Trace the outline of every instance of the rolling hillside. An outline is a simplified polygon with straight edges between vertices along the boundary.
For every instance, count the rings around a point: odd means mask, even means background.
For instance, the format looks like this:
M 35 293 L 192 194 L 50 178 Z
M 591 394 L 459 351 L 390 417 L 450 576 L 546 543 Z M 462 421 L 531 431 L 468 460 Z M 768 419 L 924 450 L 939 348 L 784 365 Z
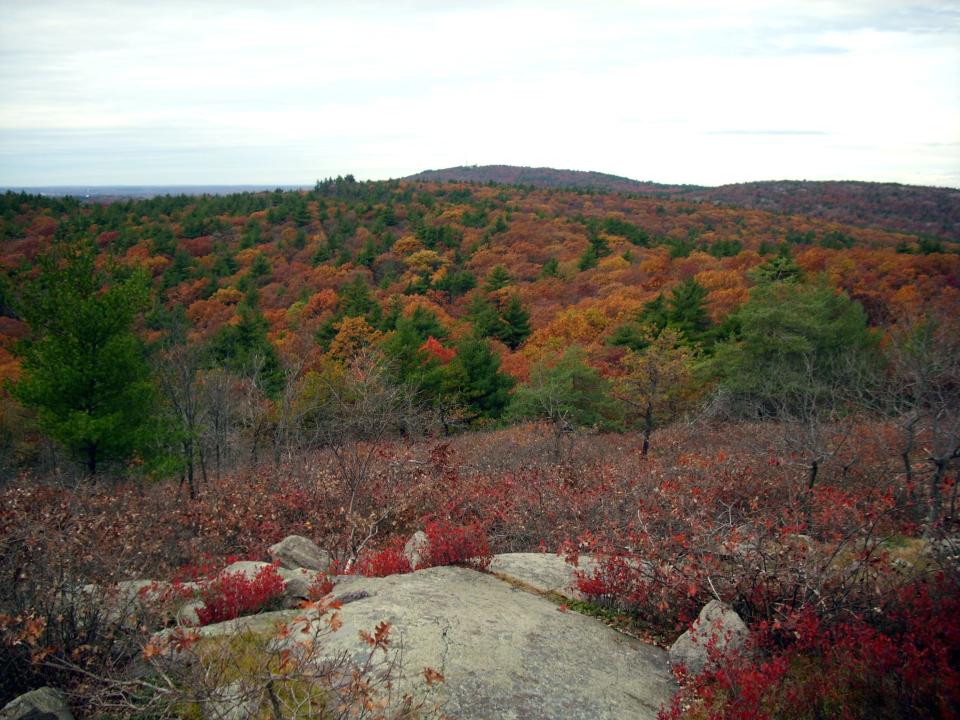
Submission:
M 933 236 L 953 241 L 960 241 L 960 189 L 851 181 L 770 181 L 734 184 L 713 187 L 662 184 L 595 172 L 497 165 L 460 167 L 425 171 L 407 178 L 413 180 L 475 182 L 633 193 L 669 198 L 703 201 L 793 215 L 809 215 L 864 227 L 874 227 Z

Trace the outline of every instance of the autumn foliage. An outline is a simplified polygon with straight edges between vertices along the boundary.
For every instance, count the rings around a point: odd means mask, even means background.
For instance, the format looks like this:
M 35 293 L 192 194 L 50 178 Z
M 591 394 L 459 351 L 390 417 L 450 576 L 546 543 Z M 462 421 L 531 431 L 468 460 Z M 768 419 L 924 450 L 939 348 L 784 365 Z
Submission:
M 262 568 L 254 577 L 248 578 L 243 572 L 225 573 L 202 585 L 199 599 L 203 604 L 196 609 L 199 626 L 220 622 L 260 611 L 279 608 L 285 583 L 273 565 Z
M 98 205 L 8 193 L 0 199 L 0 618 L 2 701 L 48 680 L 92 698 L 88 684 L 130 664 L 140 651 L 138 629 L 85 611 L 76 589 L 138 579 L 201 581 L 199 622 L 211 623 L 277 606 L 284 582 L 272 566 L 253 578 L 218 574 L 233 558 L 265 558 L 267 548 L 289 534 L 308 536 L 333 555 L 334 572 L 382 576 L 412 571 L 403 546 L 418 529 L 430 540 L 418 567 L 458 565 L 484 571 L 497 552 L 556 551 L 576 563 L 586 606 L 633 635 L 668 646 L 713 598 L 729 603 L 752 630 L 750 645 L 698 676 L 681 675 L 681 691 L 665 718 L 957 717 L 958 679 L 957 461 L 960 457 L 959 253 L 950 235 L 907 234 L 924 217 L 901 208 L 894 225 L 845 224 L 854 212 L 788 215 L 750 208 L 764 197 L 760 188 L 738 188 L 743 207 L 702 202 L 685 191 L 661 197 L 548 188 L 429 182 L 362 183 L 339 177 L 304 193 L 247 193 L 223 197 L 172 197 Z M 136 276 L 145 312 L 124 317 L 125 346 L 155 406 L 135 438 L 95 462 L 77 465 L 78 451 L 102 448 L 94 426 L 65 392 L 28 392 L 42 344 L 55 348 L 41 302 L 27 311 L 24 299 L 47 297 L 71 265 L 56 252 L 79 247 L 90 306 Z M 66 350 L 43 379 L 52 388 L 84 376 Z M 818 191 L 860 209 L 875 202 L 864 189 L 827 186 Z M 332 616 L 331 581 L 321 576 L 310 597 Z M 373 651 L 389 645 L 389 625 L 365 636 Z M 160 606 L 138 623 L 171 623 Z M 87 365 L 104 360 L 92 342 Z M 117 398 L 93 396 L 103 411 Z

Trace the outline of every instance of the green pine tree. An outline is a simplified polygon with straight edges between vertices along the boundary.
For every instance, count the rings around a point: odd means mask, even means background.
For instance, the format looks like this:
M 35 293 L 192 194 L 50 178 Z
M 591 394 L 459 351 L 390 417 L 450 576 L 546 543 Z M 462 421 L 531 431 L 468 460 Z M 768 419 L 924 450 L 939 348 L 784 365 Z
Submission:
M 482 337 L 494 337 L 497 333 L 501 322 L 496 308 L 490 299 L 482 295 L 476 295 L 471 301 L 468 307 L 467 316 L 473 326 L 473 330 L 476 335 Z
M 512 296 L 501 316 L 497 336 L 501 340 L 512 350 L 516 350 L 526 339 L 530 335 L 531 329 L 529 321 L 529 314 L 523 307 L 518 296 Z
M 559 277 L 559 263 L 555 257 L 550 257 L 544 264 L 541 269 L 540 277 Z
M 446 393 L 470 409 L 475 418 L 499 418 L 509 403 L 510 397 L 509 392 L 513 384 L 513 379 L 499 371 L 500 362 L 498 357 L 483 338 L 467 337 L 457 345 L 457 356 L 447 367 L 445 383 Z
M 680 285 L 675 287 L 668 302 L 667 322 L 669 326 L 682 332 L 688 341 L 694 342 L 700 339 L 711 323 L 705 305 L 707 290 L 693 279 L 689 279 Z
M 781 254 L 765 263 L 756 267 L 747 274 L 758 285 L 765 285 L 777 282 L 797 282 L 803 279 L 803 271 L 796 263 L 790 254 Z
M 244 301 L 238 308 L 239 322 L 235 325 L 223 325 L 215 337 L 210 350 L 212 358 L 216 363 L 241 375 L 256 376 L 268 395 L 275 396 L 283 387 L 284 381 L 283 372 L 276 349 L 267 337 L 268 323 L 260 311 L 254 305 Z
M 503 265 L 496 265 L 489 273 L 486 280 L 485 289 L 489 292 L 494 292 L 503 288 L 513 282 L 512 277 Z
M 598 257 L 596 249 L 593 244 L 589 244 L 578 260 L 578 270 L 583 271 L 596 267 L 598 262 Z
M 668 326 L 669 312 L 666 299 L 661 292 L 655 299 L 646 303 L 638 319 L 643 323 L 649 325 L 658 333 Z
M 99 472 L 105 462 L 124 462 L 150 447 L 150 432 L 153 427 L 156 392 L 145 357 L 143 345 L 133 330 L 134 319 L 147 304 L 149 294 L 146 277 L 137 273 L 126 278 L 101 272 L 96 266 L 96 249 L 88 243 L 65 243 L 39 259 L 40 273 L 23 287 L 16 307 L 32 333 L 16 348 L 22 360 L 23 375 L 12 391 L 20 402 L 36 411 L 39 428 L 82 462 L 91 476 Z

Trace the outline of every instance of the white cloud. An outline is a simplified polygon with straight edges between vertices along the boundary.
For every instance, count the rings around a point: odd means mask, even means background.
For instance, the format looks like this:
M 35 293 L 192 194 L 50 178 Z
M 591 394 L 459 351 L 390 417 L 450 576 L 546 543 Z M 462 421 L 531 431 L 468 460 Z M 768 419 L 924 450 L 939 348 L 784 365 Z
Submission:
M 913 3 L 854 0 L 791 2 L 609 2 L 433 3 L 429 2 L 285 3 L 165 2 L 159 10 L 129 2 L 0 2 L 5 21 L 0 30 L 0 184 L 236 182 L 302 182 L 349 171 L 363 177 L 400 176 L 426 167 L 493 162 L 593 169 L 660 181 L 710 183 L 786 177 L 892 180 L 960 186 L 960 3 Z M 109 154 L 109 162 L 90 161 Z

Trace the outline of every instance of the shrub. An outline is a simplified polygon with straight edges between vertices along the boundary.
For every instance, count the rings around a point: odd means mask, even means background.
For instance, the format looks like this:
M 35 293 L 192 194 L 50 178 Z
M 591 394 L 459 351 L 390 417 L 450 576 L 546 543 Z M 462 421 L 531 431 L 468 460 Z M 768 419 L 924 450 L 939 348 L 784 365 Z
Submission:
M 458 525 L 446 520 L 431 520 L 426 523 L 424 531 L 429 541 L 429 548 L 420 568 L 454 565 L 469 567 L 482 571 L 487 569 L 492 558 L 488 542 L 482 527 L 477 523 Z M 393 539 L 378 551 L 365 554 L 358 561 L 354 569 L 357 574 L 373 577 L 381 577 L 412 572 L 409 560 L 404 556 L 404 538 L 398 537 Z
M 486 570 L 491 562 L 492 556 L 486 536 L 481 526 L 476 523 L 460 526 L 444 520 L 434 520 L 426 523 L 424 531 L 429 540 L 429 547 L 427 565 L 431 567 L 453 565 L 459 565 L 473 568 L 477 570 Z
M 412 567 L 403 552 L 403 539 L 398 537 L 394 539 L 379 551 L 368 553 L 360 556 L 353 571 L 357 574 L 369 577 L 383 577 L 391 575 L 408 573 L 412 571 Z
M 265 610 L 279 609 L 284 590 L 285 583 L 274 565 L 262 568 L 252 579 L 246 577 L 242 572 L 222 574 L 211 582 L 202 586 L 200 596 L 204 605 L 197 610 L 199 625 L 206 625 Z
M 765 718 L 899 718 L 904 717 L 957 718 L 960 705 L 960 589 L 940 575 L 931 582 L 912 582 L 890 597 L 886 608 L 876 608 L 872 617 L 858 615 L 831 624 L 810 608 L 792 614 L 784 621 L 756 627 L 752 652 L 726 659 L 727 663 L 689 679 L 668 710 L 661 711 L 661 720 L 673 720 L 687 716 L 745 720 Z

